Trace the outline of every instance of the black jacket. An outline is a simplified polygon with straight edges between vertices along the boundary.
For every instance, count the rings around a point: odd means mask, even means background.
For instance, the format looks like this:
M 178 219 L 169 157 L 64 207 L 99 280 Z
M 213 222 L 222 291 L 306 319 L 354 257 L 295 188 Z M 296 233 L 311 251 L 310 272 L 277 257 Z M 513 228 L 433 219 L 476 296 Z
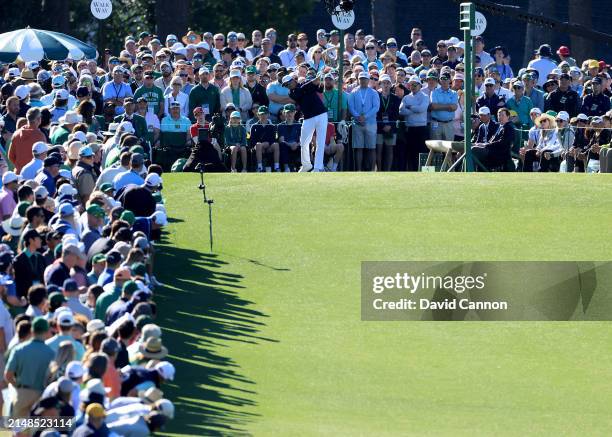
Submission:
M 491 157 L 497 159 L 501 162 L 503 162 L 511 157 L 511 150 L 514 144 L 515 134 L 515 129 L 512 122 L 508 122 L 499 128 L 493 137 L 486 145 Z
M 396 123 L 399 118 L 399 108 L 401 103 L 401 99 L 397 96 L 391 93 L 388 97 L 388 100 L 383 99 L 382 93 L 379 93 L 380 99 L 380 108 L 376 116 L 378 122 L 378 126 L 377 133 L 382 134 L 384 133 L 382 129 L 384 126 L 389 125 L 391 126 L 391 133 L 396 133 L 397 129 L 397 123 Z M 387 124 L 383 122 L 383 118 L 386 114 L 388 120 Z M 385 101 L 387 102 L 385 107 Z
M 475 143 L 488 143 L 493 137 L 496 133 L 499 128 L 499 124 L 492 120 L 491 119 L 487 126 L 483 123 L 481 123 L 476 132 L 474 140 Z
M 481 95 L 476 101 L 477 110 L 485 106 L 489 108 L 491 115 L 494 119 L 497 115 L 497 111 L 505 105 L 499 105 L 501 100 L 499 96 L 494 93 L 491 97 L 487 97 L 486 94 Z
M 545 106 L 544 111 L 552 110 L 556 112 L 567 111 L 570 117 L 575 117 L 578 113 L 582 102 L 576 92 L 570 89 L 564 92 L 558 89 L 548 94 L 545 100 Z
M 21 252 L 16 258 L 13 265 L 14 266 L 16 287 L 18 296 L 27 296 L 28 288 L 33 285 L 35 280 L 39 283 L 44 283 L 44 271 L 47 265 L 43 256 L 37 252 L 28 257 L 25 252 Z

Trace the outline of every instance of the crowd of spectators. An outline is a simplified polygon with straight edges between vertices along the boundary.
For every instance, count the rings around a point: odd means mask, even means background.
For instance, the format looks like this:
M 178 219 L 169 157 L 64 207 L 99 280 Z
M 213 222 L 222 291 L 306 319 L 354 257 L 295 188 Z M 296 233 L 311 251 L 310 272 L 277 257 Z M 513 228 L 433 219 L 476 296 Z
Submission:
M 316 81 L 329 120 L 325 144 L 326 170 L 416 171 L 427 140 L 462 141 L 465 88 L 464 43 L 454 36 L 429 45 L 420 29 L 414 28 L 401 48 L 395 37 L 382 41 L 360 30 L 344 34 L 345 52 L 339 56 L 339 33 L 318 30 L 312 42 L 305 33 L 289 34 L 283 46 L 272 28 L 262 32 L 220 34 L 189 32 L 180 39 L 171 34 L 162 39 L 146 32 L 126 37 L 124 49 L 116 56 L 106 49 L 99 60 L 23 61 L 0 65 L 0 213 L 2 217 L 0 255 L 0 351 L 7 415 L 27 417 L 74 416 L 72 436 L 111 435 L 147 436 L 174 416 L 173 402 L 163 397 L 163 384 L 174 379 L 174 366 L 168 361 L 156 317 L 154 290 L 160 285 L 153 275 L 155 245 L 167 220 L 162 193 L 162 172 L 186 168 L 192 160 L 224 164 L 232 171 L 295 171 L 300 159 L 300 107 L 289 97 L 288 74 L 299 82 Z M 576 61 L 566 46 L 555 51 L 543 43 L 528 66 L 515 70 L 503 45 L 487 50 L 481 36 L 474 38 L 475 56 L 472 125 L 474 156 L 488 169 L 535 171 L 598 172 L 611 138 L 612 121 L 609 64 L 591 59 Z M 342 102 L 338 103 L 339 61 L 343 65 Z M 28 435 L 59 435 L 50 430 L 30 429 Z
M 419 170 L 419 155 L 427 152 L 425 140 L 462 141 L 465 85 L 464 42 L 455 37 L 428 44 L 420 28 L 414 28 L 402 47 L 394 37 L 383 41 L 360 30 L 344 35 L 342 102 L 339 106 L 339 32 L 318 30 L 312 42 L 306 33 L 290 34 L 282 45 L 274 28 L 254 30 L 249 37 L 233 31 L 223 34 L 187 32 L 182 38 L 169 34 L 163 40 L 146 32 L 126 37 L 124 48 L 116 56 L 108 50 L 97 60 L 14 63 L 1 66 L 1 96 L 3 163 L 12 162 L 18 171 L 31 159 L 30 146 L 36 141 L 65 146 L 68 135 L 93 133 L 103 152 L 94 161 L 102 170 L 117 164 L 121 151 L 136 146 L 165 170 L 182 170 L 188 160 L 216 161 L 233 171 L 294 171 L 299 157 L 300 125 L 302 114 L 281 81 L 287 74 L 302 82 L 318 78 L 321 99 L 328 110 L 329 125 L 325 148 L 326 170 Z M 498 45 L 486 51 L 483 36 L 474 37 L 472 136 L 476 144 L 475 154 L 490 167 L 528 171 L 600 171 L 600 150 L 610 143 L 610 67 L 603 61 L 588 59 L 576 61 L 567 46 L 554 51 L 544 43 L 527 66 L 514 70 L 507 48 Z M 33 127 L 26 116 L 29 108 L 40 108 L 41 127 Z M 507 109 L 508 126 L 499 125 L 499 109 Z M 131 133 L 127 144 L 120 142 L 125 133 Z M 484 122 L 486 136 L 478 135 Z M 77 156 L 73 146 L 71 160 Z

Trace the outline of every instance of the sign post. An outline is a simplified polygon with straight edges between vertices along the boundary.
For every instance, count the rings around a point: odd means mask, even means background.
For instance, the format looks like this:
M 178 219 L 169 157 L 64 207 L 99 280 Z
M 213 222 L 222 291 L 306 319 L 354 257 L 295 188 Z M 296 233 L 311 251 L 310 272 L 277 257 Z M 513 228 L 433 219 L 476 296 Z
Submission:
M 343 62 L 343 56 L 345 48 L 344 41 L 344 31 L 352 26 L 355 20 L 355 16 L 354 11 L 342 11 L 340 6 L 336 6 L 334 12 L 331 16 L 332 22 L 336 28 L 340 30 L 340 46 L 337 55 L 338 70 L 339 74 L 338 83 L 338 102 L 337 117 L 339 118 L 342 113 L 343 85 L 343 75 L 344 71 Z
M 465 142 L 464 159 L 464 171 L 471 172 L 475 171 L 473 156 L 471 148 L 471 125 L 472 99 L 474 91 L 473 76 L 473 61 L 472 38 L 472 32 L 475 28 L 475 8 L 473 3 L 460 3 L 460 29 L 464 31 L 464 36 L 465 48 L 464 53 L 465 75 L 464 110 L 464 138 Z

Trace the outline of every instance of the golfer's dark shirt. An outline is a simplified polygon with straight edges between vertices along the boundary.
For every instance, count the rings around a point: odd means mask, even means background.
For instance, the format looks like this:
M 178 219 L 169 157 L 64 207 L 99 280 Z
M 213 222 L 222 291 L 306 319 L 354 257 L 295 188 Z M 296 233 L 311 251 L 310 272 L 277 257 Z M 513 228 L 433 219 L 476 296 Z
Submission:
M 298 104 L 302 113 L 303 113 L 304 119 L 309 119 L 324 113 L 327 113 L 327 109 L 319 95 L 319 87 L 312 82 L 308 82 L 298 86 L 290 91 L 289 97 Z

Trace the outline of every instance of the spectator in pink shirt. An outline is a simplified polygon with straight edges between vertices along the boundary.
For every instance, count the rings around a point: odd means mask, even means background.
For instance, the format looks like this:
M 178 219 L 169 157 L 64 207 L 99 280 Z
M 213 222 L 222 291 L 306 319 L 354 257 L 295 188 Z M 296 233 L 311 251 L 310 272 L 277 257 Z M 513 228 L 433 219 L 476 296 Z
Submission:
M 13 171 L 8 171 L 3 175 L 2 180 L 3 187 L 0 191 L 0 211 L 3 221 L 11 217 L 16 206 L 15 195 L 18 185 L 18 177 Z

